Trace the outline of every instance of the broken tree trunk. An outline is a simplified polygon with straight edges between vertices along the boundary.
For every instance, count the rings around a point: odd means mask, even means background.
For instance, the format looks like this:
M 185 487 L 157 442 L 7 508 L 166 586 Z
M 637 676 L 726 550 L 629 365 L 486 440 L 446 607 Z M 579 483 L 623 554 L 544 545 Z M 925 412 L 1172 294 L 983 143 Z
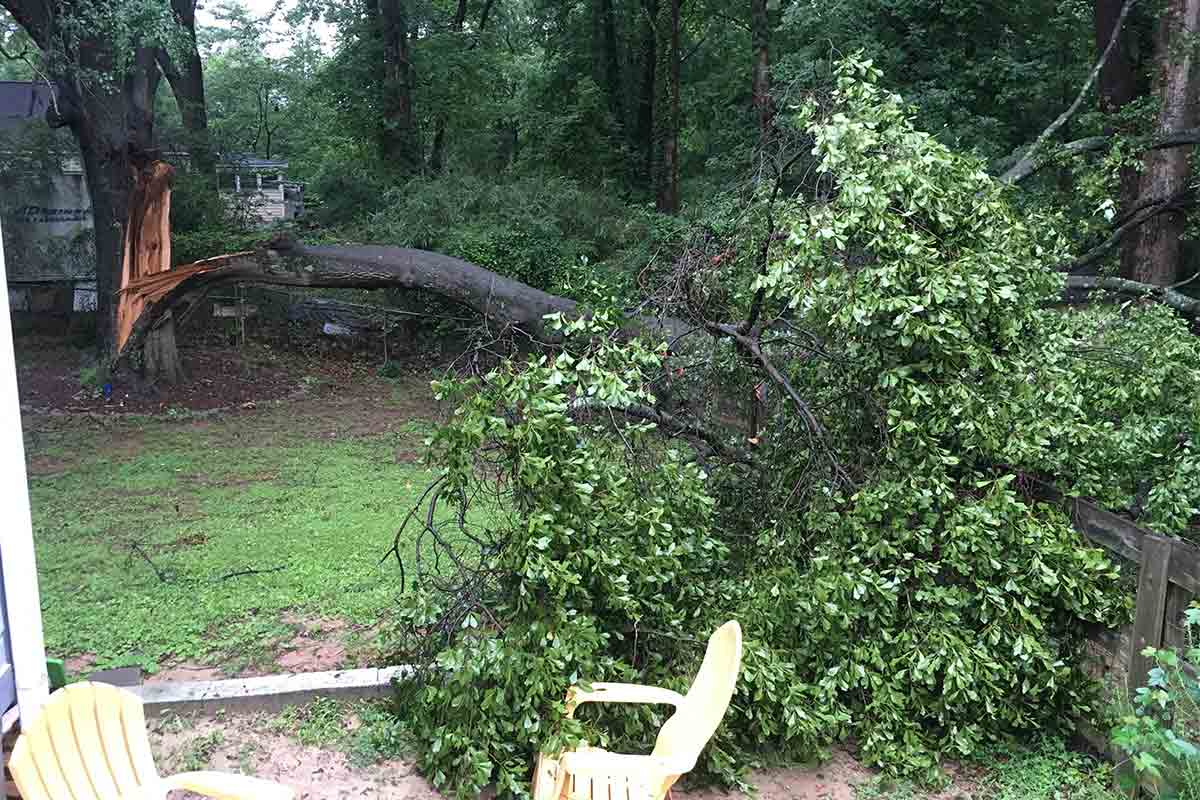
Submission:
M 173 167 L 163 162 L 153 162 L 136 174 L 124 244 L 117 312 L 117 348 L 119 353 L 129 339 L 136 321 L 143 315 L 146 300 L 140 293 L 129 288 L 150 277 L 170 272 L 171 267 L 170 200 Z M 177 383 L 182 377 L 182 369 L 176 346 L 173 319 L 167 314 L 159 317 L 159 323 L 145 333 L 144 375 L 151 382 Z

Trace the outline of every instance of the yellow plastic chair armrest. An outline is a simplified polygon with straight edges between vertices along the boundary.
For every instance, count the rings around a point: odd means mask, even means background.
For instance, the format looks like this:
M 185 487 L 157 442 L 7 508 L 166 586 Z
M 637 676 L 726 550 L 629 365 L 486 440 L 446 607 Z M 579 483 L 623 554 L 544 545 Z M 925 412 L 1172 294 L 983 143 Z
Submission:
M 182 789 L 222 800 L 294 800 L 295 792 L 290 788 L 271 781 L 242 775 L 207 771 L 180 773 L 163 780 L 168 789 Z
M 615 683 L 598 683 L 591 684 L 592 690 L 587 692 L 577 686 L 568 690 L 567 699 L 567 716 L 571 717 L 575 708 L 584 703 L 593 702 L 636 703 L 654 703 L 678 706 L 684 701 L 684 697 L 675 691 L 663 688 L 633 684 Z

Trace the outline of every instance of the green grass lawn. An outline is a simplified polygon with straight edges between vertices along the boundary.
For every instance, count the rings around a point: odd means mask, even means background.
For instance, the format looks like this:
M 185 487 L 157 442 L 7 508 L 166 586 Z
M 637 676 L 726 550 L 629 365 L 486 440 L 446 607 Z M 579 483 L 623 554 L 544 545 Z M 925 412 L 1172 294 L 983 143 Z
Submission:
M 373 407 L 368 400 L 327 409 L 317 400 L 213 420 L 120 422 L 105 426 L 76 422 L 29 435 L 30 486 L 47 648 L 51 656 L 95 655 L 96 666 L 141 665 L 149 669 L 176 661 L 210 662 L 232 673 L 247 666 L 269 664 L 272 651 L 296 633 L 285 612 L 312 618 L 338 618 L 359 629 L 386 621 L 400 591 L 396 561 L 379 563 L 402 519 L 431 480 L 432 471 L 415 460 L 431 422 L 408 420 L 383 397 Z M 276 571 L 224 577 L 244 569 Z

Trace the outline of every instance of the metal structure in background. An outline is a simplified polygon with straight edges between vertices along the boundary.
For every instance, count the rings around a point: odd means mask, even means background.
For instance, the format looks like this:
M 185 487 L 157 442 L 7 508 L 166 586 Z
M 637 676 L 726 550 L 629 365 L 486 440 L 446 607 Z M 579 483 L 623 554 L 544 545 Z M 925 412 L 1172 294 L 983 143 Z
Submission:
M 0 707 L 6 729 L 16 722 L 18 717 L 29 724 L 47 700 L 49 689 L 38 584 L 17 385 L 17 377 L 2 235 L 0 235 L 0 509 L 5 520 L 0 526 L 0 640 Z

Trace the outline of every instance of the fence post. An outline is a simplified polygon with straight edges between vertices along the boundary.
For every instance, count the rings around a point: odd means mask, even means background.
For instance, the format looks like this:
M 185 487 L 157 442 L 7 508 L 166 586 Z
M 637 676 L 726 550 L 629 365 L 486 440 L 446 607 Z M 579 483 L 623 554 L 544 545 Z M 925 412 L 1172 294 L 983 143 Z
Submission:
M 1132 629 L 1127 680 L 1127 687 L 1131 694 L 1138 688 L 1146 685 L 1147 675 L 1154 663 L 1152 659 L 1142 655 L 1142 650 L 1148 647 L 1162 647 L 1172 541 L 1168 538 L 1154 535 L 1146 535 L 1143 539 L 1134 624 Z

